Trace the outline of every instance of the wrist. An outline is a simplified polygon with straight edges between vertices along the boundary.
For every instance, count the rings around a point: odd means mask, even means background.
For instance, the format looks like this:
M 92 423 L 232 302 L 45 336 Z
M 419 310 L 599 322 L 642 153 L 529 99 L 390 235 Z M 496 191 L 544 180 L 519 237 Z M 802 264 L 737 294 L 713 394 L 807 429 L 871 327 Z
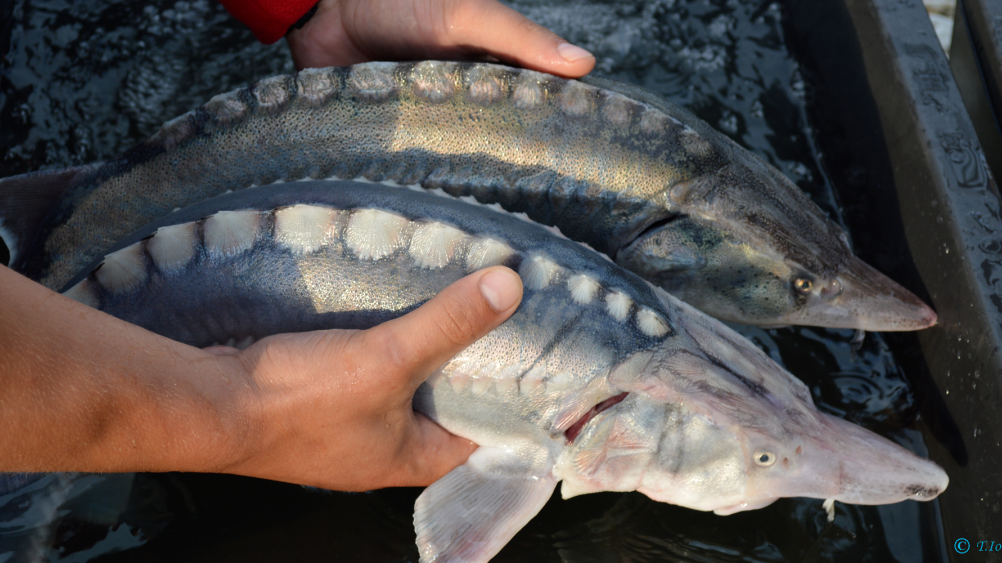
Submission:
M 266 409 L 262 408 L 260 393 L 254 381 L 253 370 L 241 353 L 234 351 L 215 352 L 199 369 L 201 385 L 197 392 L 206 407 L 206 416 L 191 419 L 199 427 L 190 429 L 198 447 L 190 452 L 192 466 L 185 471 L 213 473 L 242 473 L 239 468 L 248 464 L 257 454 L 264 432 L 268 426 L 264 421 Z
M 297 371 L 309 369 L 299 363 L 299 356 L 291 355 L 284 343 L 295 338 L 289 335 L 271 337 L 242 352 L 231 349 L 220 352 L 219 365 L 229 383 L 225 388 L 207 390 L 219 418 L 220 438 L 213 446 L 217 449 L 216 466 L 205 471 L 235 474 L 286 481 L 282 473 L 289 450 L 295 450 L 303 433 L 303 425 L 295 422 L 305 405 L 311 403 L 311 390 L 299 382 L 289 380 L 272 367 L 274 363 L 291 363 L 297 366 Z

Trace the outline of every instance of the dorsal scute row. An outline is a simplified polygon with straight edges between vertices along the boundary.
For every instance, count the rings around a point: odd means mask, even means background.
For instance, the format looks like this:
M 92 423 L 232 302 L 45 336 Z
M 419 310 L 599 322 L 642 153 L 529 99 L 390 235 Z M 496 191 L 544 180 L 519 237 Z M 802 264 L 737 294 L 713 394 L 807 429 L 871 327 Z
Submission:
M 111 253 L 88 277 L 66 292 L 67 296 L 95 308 L 99 306 L 102 295 L 122 296 L 141 290 L 152 274 L 162 276 L 180 276 L 199 255 L 210 261 L 234 260 L 251 251 L 262 239 L 296 256 L 318 252 L 332 245 L 340 245 L 356 259 L 376 261 L 406 253 L 418 269 L 435 270 L 453 266 L 470 273 L 489 266 L 504 265 L 517 269 L 527 291 L 558 289 L 568 292 L 567 299 L 581 306 L 595 304 L 616 323 L 624 323 L 630 320 L 642 334 L 652 338 L 661 338 L 674 332 L 662 312 L 635 302 L 624 288 L 605 287 L 597 274 L 566 268 L 542 251 L 518 250 L 499 238 L 468 233 L 448 223 L 427 218 L 411 219 L 383 209 L 368 207 L 345 210 L 320 205 L 298 204 L 264 211 L 250 209 L 219 212 L 198 221 L 163 227 L 141 241 Z
M 250 87 L 218 95 L 203 106 L 166 123 L 149 142 L 168 150 L 197 136 L 200 130 L 213 131 L 220 128 L 234 126 L 258 113 L 275 114 L 293 107 L 316 108 L 343 98 L 362 104 L 391 102 L 404 98 L 430 104 L 439 104 L 452 101 L 486 107 L 505 103 L 524 112 L 552 104 L 570 119 L 592 116 L 611 128 L 635 127 L 640 134 L 649 137 L 678 137 L 684 147 L 697 157 L 707 157 L 713 150 L 712 144 L 691 128 L 661 110 L 623 95 L 574 80 L 569 80 L 538 72 L 485 63 L 462 63 L 435 61 L 425 61 L 417 63 L 374 62 L 351 66 L 304 70 L 294 75 L 281 75 L 262 80 Z

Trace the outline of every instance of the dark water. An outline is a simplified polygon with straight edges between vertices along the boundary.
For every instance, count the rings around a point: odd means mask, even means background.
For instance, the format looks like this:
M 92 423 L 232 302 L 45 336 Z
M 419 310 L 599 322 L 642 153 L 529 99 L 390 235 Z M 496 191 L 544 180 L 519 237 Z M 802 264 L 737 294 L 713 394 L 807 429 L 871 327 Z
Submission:
M 213 2 L 23 1 L 13 5 L 10 47 L 0 69 L 0 177 L 106 159 L 150 136 L 163 123 L 218 94 L 293 69 L 283 42 L 266 48 Z M 16 545 L 21 557 L 57 561 L 273 561 L 417 561 L 410 513 L 418 490 L 393 490 L 362 494 L 322 493 L 290 485 L 228 476 L 166 474 L 122 477 L 47 478 L 13 497 L 0 497 L 0 561 L 6 561 Z M 685 106 L 790 176 L 835 220 L 842 223 L 837 187 L 832 184 L 810 124 L 811 92 L 785 42 L 780 4 L 772 1 L 676 0 L 613 2 L 569 2 L 520 1 L 510 5 L 598 56 L 597 73 L 648 87 Z M 495 561 L 612 562 L 681 561 L 945 561 L 937 504 L 908 502 L 886 507 L 836 506 L 837 518 L 829 524 L 818 500 L 784 499 L 762 510 L 722 517 L 656 503 L 639 494 L 598 494 L 563 501 L 555 497 Z M 914 390 L 895 355 L 880 336 L 871 334 L 854 354 L 851 331 L 804 328 L 765 330 L 740 327 L 742 332 L 808 384 L 819 408 L 872 429 L 923 455 L 925 450 Z

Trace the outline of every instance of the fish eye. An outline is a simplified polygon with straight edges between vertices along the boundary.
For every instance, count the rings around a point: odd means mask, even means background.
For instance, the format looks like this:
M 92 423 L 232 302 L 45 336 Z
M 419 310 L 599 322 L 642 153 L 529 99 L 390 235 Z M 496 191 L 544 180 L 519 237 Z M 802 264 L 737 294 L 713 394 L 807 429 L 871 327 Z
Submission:
M 811 292 L 813 288 L 813 283 L 810 279 L 804 278 L 797 278 L 794 282 L 794 287 L 799 293 L 806 294 Z
M 772 452 L 766 451 L 760 451 L 755 453 L 754 460 L 757 465 L 765 467 L 770 466 L 775 463 L 776 457 Z

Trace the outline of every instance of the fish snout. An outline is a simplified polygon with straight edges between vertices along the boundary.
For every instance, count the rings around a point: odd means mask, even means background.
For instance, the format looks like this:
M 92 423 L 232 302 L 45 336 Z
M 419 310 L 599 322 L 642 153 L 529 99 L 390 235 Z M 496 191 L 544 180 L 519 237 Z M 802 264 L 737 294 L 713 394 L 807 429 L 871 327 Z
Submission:
M 923 329 L 935 325 L 937 321 L 937 313 L 911 292 L 856 257 L 852 257 L 848 267 L 837 277 L 842 290 L 839 295 L 833 299 L 833 305 L 846 309 L 846 313 L 855 320 L 848 328 L 856 328 L 868 331 L 906 331 Z
M 837 463 L 833 468 L 837 484 L 837 492 L 829 497 L 845 503 L 870 505 L 896 503 L 907 499 L 922 501 L 932 500 L 947 488 L 949 480 L 944 470 L 932 461 L 920 457 L 891 441 L 847 421 L 825 415 L 822 424 L 825 434 L 820 443 L 821 449 Z

